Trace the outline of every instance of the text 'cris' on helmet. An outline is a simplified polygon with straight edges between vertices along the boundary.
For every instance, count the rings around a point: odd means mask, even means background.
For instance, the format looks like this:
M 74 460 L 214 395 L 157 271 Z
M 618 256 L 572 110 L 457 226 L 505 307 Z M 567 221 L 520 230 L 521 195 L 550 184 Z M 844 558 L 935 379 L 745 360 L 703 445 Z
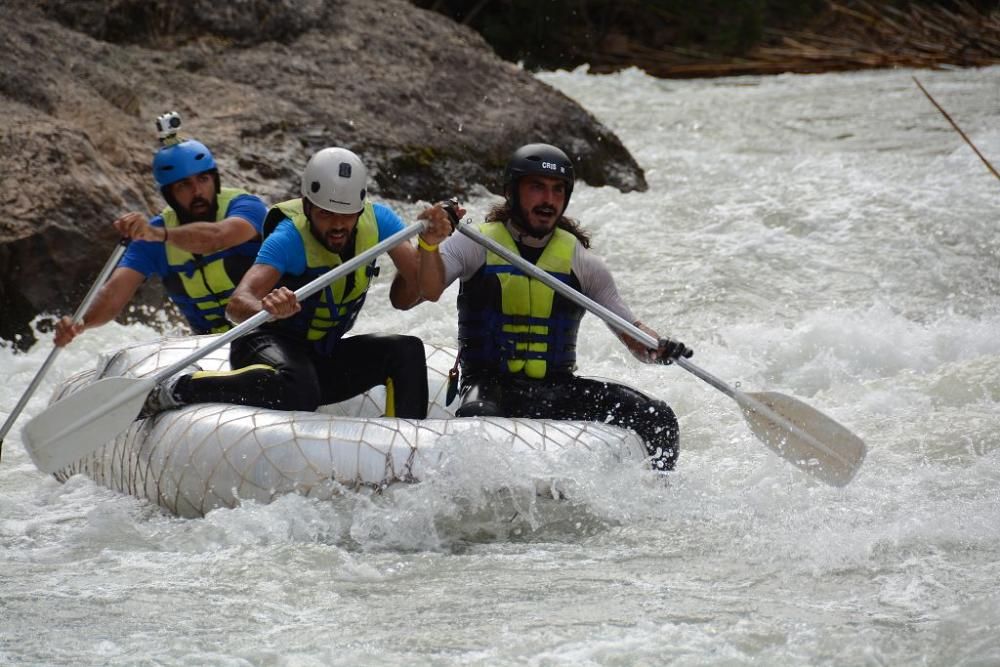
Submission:
M 189 139 L 175 144 L 161 147 L 154 156 L 153 163 L 154 180 L 161 191 L 166 187 L 172 184 L 194 175 L 218 169 L 212 154 L 206 146 L 198 141 Z
M 515 198 L 517 197 L 516 182 L 524 176 L 533 175 L 560 178 L 566 182 L 566 190 L 565 205 L 568 206 L 575 182 L 573 163 L 564 151 L 550 144 L 538 143 L 524 145 L 519 148 L 511 155 L 504 172 L 504 188 Z
M 314 154 L 307 163 L 302 173 L 301 192 L 302 196 L 318 207 L 331 212 L 343 214 L 359 213 L 364 207 L 366 199 L 367 169 L 359 157 L 348 149 L 337 147 L 323 148 Z

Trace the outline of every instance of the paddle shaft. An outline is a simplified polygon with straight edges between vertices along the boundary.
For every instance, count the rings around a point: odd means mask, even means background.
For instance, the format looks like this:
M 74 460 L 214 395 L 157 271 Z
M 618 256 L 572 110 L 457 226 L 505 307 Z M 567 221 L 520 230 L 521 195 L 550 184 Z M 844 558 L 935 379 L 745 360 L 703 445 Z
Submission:
M 651 349 L 658 349 L 659 341 L 654 337 L 600 304 L 567 285 L 492 239 L 487 237 L 467 223 L 456 226 L 457 230 L 513 264 L 526 273 L 539 280 L 567 298 L 596 315 L 617 330 L 628 335 Z M 736 391 L 724 382 L 699 368 L 686 359 L 680 357 L 673 362 L 694 374 L 714 387 L 731 397 L 735 397 Z
M 623 318 L 562 282 L 497 242 L 487 237 L 467 223 L 457 224 L 457 230 L 506 260 L 526 273 L 544 283 L 557 292 L 593 313 L 617 330 L 633 338 L 652 349 L 658 348 L 660 341 Z M 751 409 L 767 418 L 790 433 L 797 436 L 806 435 L 797 426 L 753 397 L 730 386 L 718 378 L 700 368 L 685 358 L 676 358 L 673 362 L 736 401 L 741 407 Z M 836 451 L 810 437 L 816 446 L 835 458 L 841 458 Z
M 917 86 L 944 117 L 959 134 L 995 177 L 1000 178 L 1000 174 L 987 159 L 978 149 L 958 125 L 945 110 L 922 85 L 916 77 L 912 77 Z
M 74 325 L 82 322 L 85 315 L 96 298 L 98 293 L 118 263 L 128 246 L 130 239 L 124 238 L 119 242 L 74 314 L 73 319 Z M 3 439 L 12 427 L 17 418 L 35 391 L 62 348 L 61 346 L 54 346 L 6 421 L 0 429 L 0 454 L 2 454 Z
M 295 291 L 296 298 L 301 301 L 314 294 L 336 280 L 350 273 L 383 253 L 408 240 L 422 231 L 426 223 L 421 222 L 407 227 L 351 259 L 325 273 Z M 152 378 L 157 383 L 182 370 L 198 359 L 240 337 L 272 319 L 271 313 L 262 310 L 193 353 L 156 373 Z

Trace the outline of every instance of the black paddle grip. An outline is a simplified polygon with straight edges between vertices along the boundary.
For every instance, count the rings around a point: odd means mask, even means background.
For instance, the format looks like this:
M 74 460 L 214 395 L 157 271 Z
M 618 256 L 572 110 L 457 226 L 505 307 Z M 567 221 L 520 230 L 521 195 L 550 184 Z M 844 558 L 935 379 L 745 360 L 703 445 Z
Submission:
M 457 197 L 453 197 L 442 202 L 442 207 L 448 215 L 454 230 L 461 223 L 456 210 L 459 204 Z
M 657 360 L 659 364 L 668 365 L 680 357 L 689 358 L 693 356 L 693 350 L 682 343 L 668 338 L 660 338 L 658 348 L 661 352 L 661 356 Z

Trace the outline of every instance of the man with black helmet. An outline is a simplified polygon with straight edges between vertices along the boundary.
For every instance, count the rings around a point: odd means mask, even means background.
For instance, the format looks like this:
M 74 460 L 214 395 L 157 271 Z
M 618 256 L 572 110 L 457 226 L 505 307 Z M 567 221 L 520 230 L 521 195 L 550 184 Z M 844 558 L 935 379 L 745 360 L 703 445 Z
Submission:
M 124 237 L 133 241 L 79 324 L 67 315 L 56 324 L 55 344 L 63 347 L 84 330 L 99 326 L 117 317 L 144 281 L 152 275 L 159 275 L 170 298 L 185 317 L 196 334 L 221 333 L 232 327 L 225 317 L 225 307 L 236 285 L 252 264 L 260 245 L 260 235 L 267 207 L 261 199 L 240 189 L 222 187 L 214 156 L 205 145 L 192 139 L 180 140 L 175 136 L 180 120 L 175 114 L 165 114 L 157 123 L 167 116 L 177 120 L 161 138 L 163 145 L 153 158 L 154 180 L 168 206 L 158 215 L 150 219 L 140 212 L 128 212 L 114 221 L 115 228 Z
M 575 376 L 577 334 L 584 309 L 464 235 L 447 236 L 434 230 L 425 231 L 421 244 L 420 286 L 423 299 L 435 301 L 456 278 L 461 280 L 458 305 L 461 380 L 459 416 L 497 416 L 602 421 L 634 430 L 644 441 L 656 469 L 672 470 L 678 454 L 678 425 L 670 406 L 623 385 Z M 658 339 L 659 335 L 639 322 L 621 298 L 613 279 L 603 262 L 589 251 L 590 238 L 577 222 L 564 216 L 575 182 L 572 162 L 561 149 L 545 144 L 529 144 L 516 150 L 505 168 L 504 202 L 492 208 L 479 231 Z M 648 363 L 691 356 L 691 351 L 680 342 L 664 339 L 658 349 L 651 349 L 623 334 L 617 335 L 636 357 Z

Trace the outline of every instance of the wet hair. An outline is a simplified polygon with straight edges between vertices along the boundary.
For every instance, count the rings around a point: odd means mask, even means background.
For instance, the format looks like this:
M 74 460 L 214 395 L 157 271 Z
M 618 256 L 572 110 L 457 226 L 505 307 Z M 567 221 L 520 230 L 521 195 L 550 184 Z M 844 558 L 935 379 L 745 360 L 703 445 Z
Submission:
M 578 221 L 564 216 L 560 216 L 556 223 L 556 226 L 574 235 L 583 247 L 589 249 L 591 245 L 591 239 L 589 233 L 584 230 Z M 509 202 L 505 201 L 493 206 L 486 215 L 486 222 L 500 222 L 505 223 L 510 221 L 515 218 L 515 214 L 511 209 Z

